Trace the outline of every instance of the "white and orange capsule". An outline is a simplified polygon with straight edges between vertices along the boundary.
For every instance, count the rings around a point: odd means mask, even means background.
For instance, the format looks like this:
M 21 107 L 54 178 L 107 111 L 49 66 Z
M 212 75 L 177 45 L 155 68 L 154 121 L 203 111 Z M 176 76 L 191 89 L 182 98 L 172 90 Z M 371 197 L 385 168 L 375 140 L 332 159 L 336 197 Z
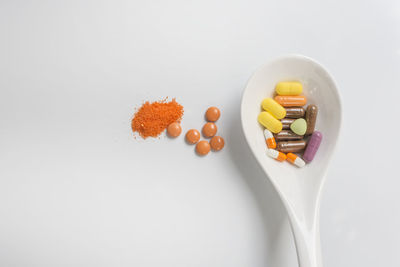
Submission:
M 267 129 L 265 129 L 264 132 L 265 139 L 266 141 L 267 147 L 271 149 L 275 149 L 276 147 L 276 142 L 274 137 L 272 133 L 272 132 Z
M 287 156 L 287 161 L 288 161 L 293 164 L 300 168 L 305 166 L 305 161 L 301 159 L 301 158 L 296 155 L 292 153 L 288 153 Z
M 279 161 L 283 161 L 286 160 L 287 157 L 286 154 L 283 153 L 279 151 L 272 149 L 268 149 L 267 153 L 270 157 L 275 159 Z

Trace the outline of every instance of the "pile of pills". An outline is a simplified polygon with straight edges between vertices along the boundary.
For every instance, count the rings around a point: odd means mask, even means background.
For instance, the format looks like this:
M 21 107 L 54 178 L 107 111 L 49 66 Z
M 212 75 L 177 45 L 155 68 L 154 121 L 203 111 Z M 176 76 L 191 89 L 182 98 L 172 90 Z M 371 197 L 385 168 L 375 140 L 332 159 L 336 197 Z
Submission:
M 216 107 L 211 107 L 207 109 L 205 116 L 208 122 L 204 125 L 202 129 L 202 133 L 205 138 L 212 138 L 209 142 L 206 140 L 200 140 L 201 136 L 200 132 L 196 129 L 190 129 L 186 134 L 186 140 L 188 144 L 196 144 L 196 151 L 198 155 L 205 156 L 211 151 L 209 150 L 218 151 L 224 148 L 225 143 L 224 139 L 220 136 L 216 136 L 218 128 L 215 123 L 220 117 L 220 110 Z M 182 133 L 182 129 L 179 123 L 176 122 L 171 124 L 167 127 L 167 132 L 170 137 L 177 137 Z
M 322 135 L 320 131 L 315 131 L 315 127 L 318 111 L 317 106 L 312 104 L 303 109 L 307 102 L 307 98 L 301 94 L 303 90 L 303 86 L 300 82 L 292 81 L 287 82 L 279 82 L 275 88 L 277 95 L 274 99 L 270 98 L 263 99 L 262 104 L 263 111 L 259 114 L 258 119 L 259 123 L 265 127 L 264 134 L 268 149 L 267 155 L 279 161 L 287 160 L 298 167 L 302 167 L 313 160 L 322 140 Z

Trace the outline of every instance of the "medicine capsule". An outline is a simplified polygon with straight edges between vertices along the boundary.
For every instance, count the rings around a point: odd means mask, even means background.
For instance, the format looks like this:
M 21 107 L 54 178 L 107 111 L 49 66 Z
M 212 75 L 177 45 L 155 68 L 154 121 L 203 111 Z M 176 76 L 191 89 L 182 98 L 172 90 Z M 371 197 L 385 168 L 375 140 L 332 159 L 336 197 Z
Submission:
M 279 95 L 275 97 L 275 101 L 277 102 L 284 107 L 294 107 L 303 106 L 305 105 L 307 101 L 306 97 L 302 95 L 300 96 L 279 96 Z
M 318 131 L 314 131 L 314 132 L 311 136 L 305 151 L 303 155 L 303 159 L 307 162 L 311 162 L 315 156 L 316 152 L 317 152 L 319 147 L 322 140 L 322 133 Z
M 293 164 L 300 168 L 305 166 L 305 162 L 301 158 L 296 155 L 292 153 L 288 153 L 287 156 L 287 161 L 288 161 Z
M 281 121 L 282 125 L 282 129 L 290 129 L 290 125 L 295 121 L 295 119 L 289 118 L 283 118 Z
M 303 136 L 301 135 L 299 135 L 290 130 L 282 130 L 282 131 L 276 134 L 275 133 L 275 138 L 277 141 L 292 140 L 299 140 L 303 138 Z
M 299 141 L 292 141 L 278 142 L 277 145 L 277 150 L 285 153 L 292 152 L 298 152 L 302 150 L 306 147 L 306 141 L 302 140 L 297 140 Z
M 287 156 L 283 153 L 273 149 L 268 149 L 267 153 L 270 157 L 282 162 L 282 161 L 286 160 Z
M 264 110 L 270 112 L 275 118 L 280 119 L 284 118 L 286 115 L 286 110 L 279 104 L 271 98 L 265 98 L 262 102 L 262 106 Z
M 307 128 L 305 135 L 308 135 L 313 133 L 315 128 L 318 111 L 318 109 L 316 105 L 309 105 L 307 108 L 306 112 L 306 116 Z
M 303 87 L 301 83 L 296 81 L 291 81 L 293 82 L 280 82 L 276 85 L 275 89 L 278 95 L 299 95 L 302 93 L 303 89 Z
M 300 107 L 287 107 L 286 110 L 286 118 L 295 118 L 295 119 L 304 117 L 305 113 L 305 112 L 304 108 Z
M 269 130 L 274 133 L 277 133 L 281 131 L 282 129 L 282 123 L 270 114 L 269 112 L 264 111 L 259 114 L 258 119 L 259 123 Z
M 276 147 L 276 142 L 274 137 L 272 133 L 268 129 L 264 129 L 264 134 L 266 142 L 268 148 L 273 149 L 277 148 Z

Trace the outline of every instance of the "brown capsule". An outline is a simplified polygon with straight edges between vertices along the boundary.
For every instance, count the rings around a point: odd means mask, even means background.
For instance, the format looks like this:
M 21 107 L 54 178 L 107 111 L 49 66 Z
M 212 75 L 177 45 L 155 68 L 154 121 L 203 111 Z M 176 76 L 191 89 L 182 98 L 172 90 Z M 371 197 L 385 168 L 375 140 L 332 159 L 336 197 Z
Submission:
M 300 107 L 287 107 L 286 110 L 286 118 L 295 118 L 295 119 L 304 117 L 305 113 L 305 112 L 304 108 Z
M 283 129 L 290 129 L 290 125 L 295 121 L 295 119 L 289 118 L 283 118 L 282 120 L 281 118 L 282 128 Z
M 306 116 L 307 128 L 305 135 L 309 135 L 313 133 L 315 128 L 318 111 L 318 107 L 315 105 L 309 105 L 307 108 L 306 112 Z
M 282 130 L 282 131 L 276 134 L 275 133 L 275 138 L 277 141 L 292 140 L 299 140 L 303 138 L 303 136 L 302 135 L 298 135 L 292 131 L 290 130 Z
M 299 152 L 304 149 L 306 145 L 306 141 L 302 140 L 297 140 L 299 141 L 294 141 L 278 142 L 277 145 L 277 150 L 284 153 L 293 152 Z

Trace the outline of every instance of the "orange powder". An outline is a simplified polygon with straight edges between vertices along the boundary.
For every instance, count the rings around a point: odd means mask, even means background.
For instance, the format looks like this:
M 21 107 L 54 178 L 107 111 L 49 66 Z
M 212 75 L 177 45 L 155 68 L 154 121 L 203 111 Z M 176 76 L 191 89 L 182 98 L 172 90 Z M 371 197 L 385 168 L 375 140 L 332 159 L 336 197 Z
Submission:
M 174 122 L 180 122 L 183 115 L 183 106 L 178 103 L 173 98 L 171 102 L 167 102 L 167 98 L 163 100 L 151 103 L 147 101 L 139 108 L 135 114 L 133 119 L 131 125 L 133 132 L 138 132 L 142 138 L 152 137 L 157 137 L 166 129 L 168 125 Z

